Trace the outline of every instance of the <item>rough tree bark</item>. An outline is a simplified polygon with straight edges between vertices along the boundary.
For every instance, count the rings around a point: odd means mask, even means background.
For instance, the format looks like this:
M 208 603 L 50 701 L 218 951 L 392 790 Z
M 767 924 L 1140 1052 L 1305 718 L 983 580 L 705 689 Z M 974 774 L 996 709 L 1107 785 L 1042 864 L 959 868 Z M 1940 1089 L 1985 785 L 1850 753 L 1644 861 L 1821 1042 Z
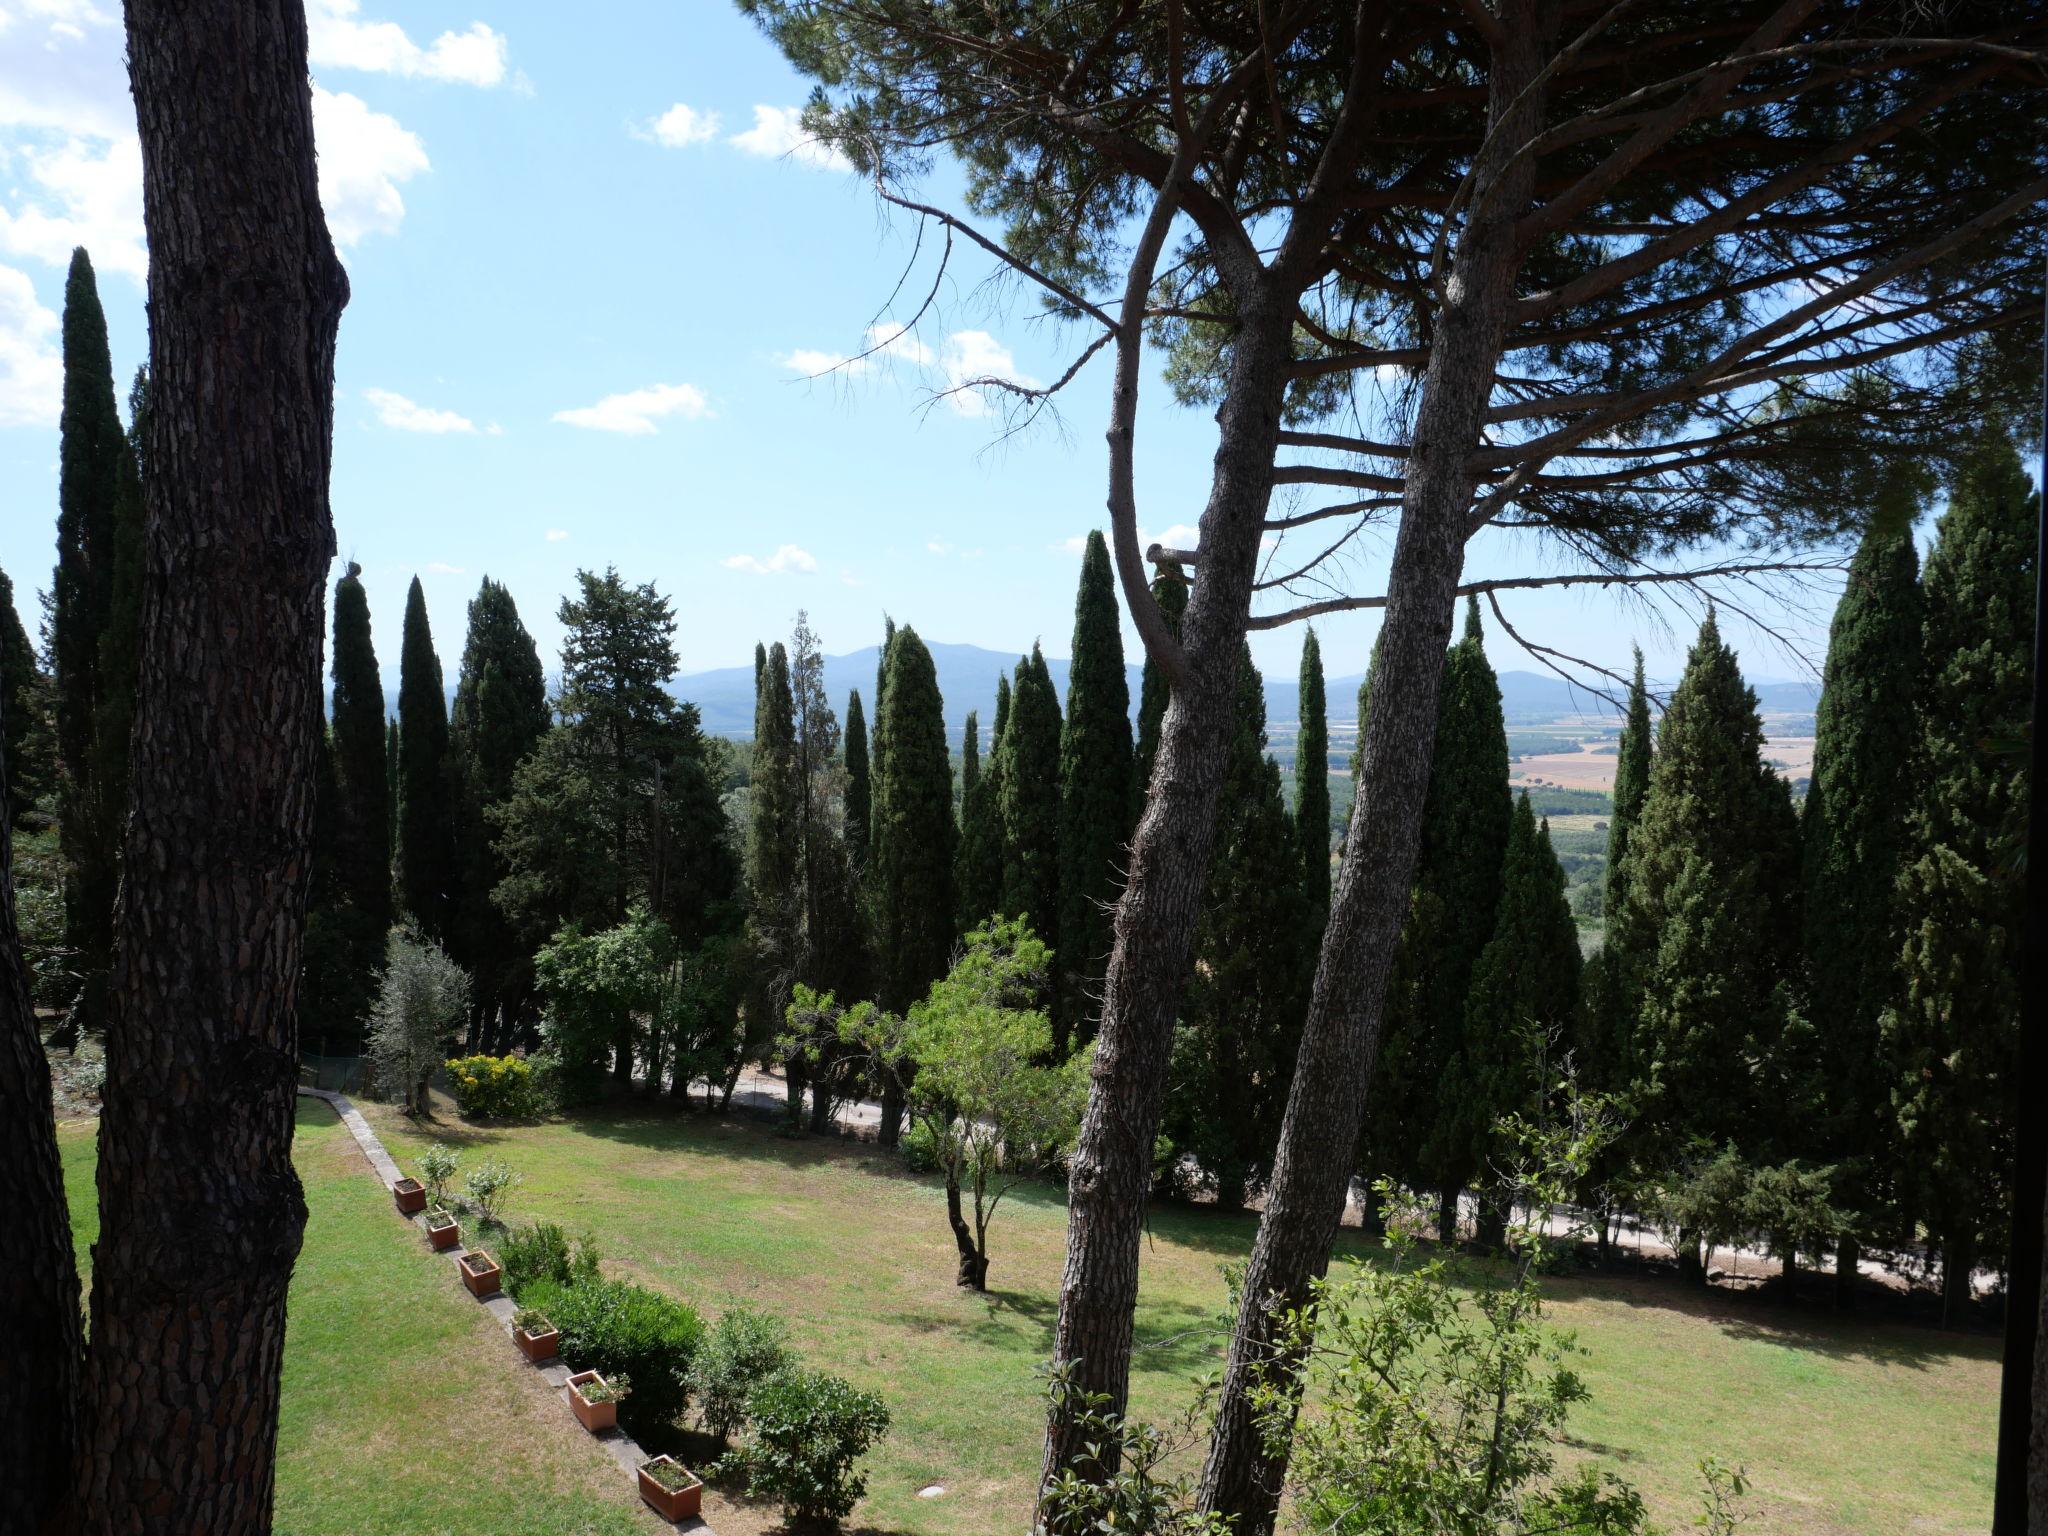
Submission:
M 1164 719 L 1146 805 L 1131 847 L 1127 884 L 1117 905 L 1090 1094 L 1070 1168 L 1068 1243 L 1053 1358 L 1082 1391 L 1107 1394 L 1114 1412 L 1122 1412 L 1126 1398 L 1140 1243 L 1174 1023 L 1191 958 L 1196 917 L 1206 884 L 1261 524 L 1271 494 L 1289 347 L 1290 304 L 1241 305 L 1209 501 L 1200 522 L 1202 565 L 1181 628 L 1188 680 L 1175 688 Z M 1042 1482 L 1075 1464 L 1080 1446 L 1071 1425 L 1056 1413 L 1049 1418 Z
M 270 1528 L 286 1293 L 306 1214 L 291 1158 L 300 973 L 321 694 L 325 577 L 334 546 L 328 499 L 336 331 L 348 289 L 319 205 L 302 0 L 127 0 L 129 59 L 144 161 L 152 378 L 142 655 L 98 1175 L 102 1234 L 96 1250 L 82 1441 L 70 1527 L 90 1532 L 262 1533 Z
M 957 1259 L 956 1286 L 985 1292 L 988 1262 L 975 1230 L 965 1219 L 961 1188 L 957 1180 L 949 1177 L 946 1190 L 948 1220 L 956 1241 Z
M 77 1277 L 53 1119 L 49 1067 L 36 1027 L 15 914 L 6 761 L 0 755 L 0 1182 L 13 1231 L 8 1259 L 0 1268 L 0 1315 L 9 1319 L 10 1337 L 6 1369 L 0 1372 L 0 1477 L 8 1491 L 0 1503 L 0 1532 L 41 1530 L 65 1497 L 75 1446 L 77 1393 L 83 1353 Z
M 1258 1536 L 1273 1529 L 1286 1455 L 1271 1456 L 1251 1404 L 1251 1390 L 1274 1359 L 1275 1311 L 1302 1306 L 1326 1269 L 1333 1235 L 1342 1213 L 1381 1028 L 1388 975 L 1407 908 L 1434 745 L 1438 693 L 1470 522 L 1476 473 L 1472 466 L 1510 318 L 1519 259 L 1514 223 L 1530 203 L 1530 157 L 1509 158 L 1541 125 L 1544 92 L 1535 86 L 1556 9 L 1544 0 L 1526 0 L 1504 15 L 1489 74 L 1489 145 L 1474 169 L 1472 215 L 1452 259 L 1416 422 L 1365 733 L 1357 803 L 1333 900 L 1263 1214 L 1243 1284 L 1242 1299 L 1198 1496 L 1201 1509 L 1235 1517 L 1236 1536 Z

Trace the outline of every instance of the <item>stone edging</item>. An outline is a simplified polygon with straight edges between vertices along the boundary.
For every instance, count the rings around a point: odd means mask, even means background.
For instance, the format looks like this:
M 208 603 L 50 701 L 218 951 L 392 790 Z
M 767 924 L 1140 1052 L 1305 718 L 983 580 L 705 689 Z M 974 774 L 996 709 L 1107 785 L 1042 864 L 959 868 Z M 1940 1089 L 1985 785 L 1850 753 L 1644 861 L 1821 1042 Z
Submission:
M 297 1094 L 322 1100 L 336 1111 L 386 1191 L 404 1175 L 372 1129 L 345 1095 L 300 1085 Z M 617 1429 L 591 1435 L 623 1470 L 635 1476 L 648 1455 L 631 1436 Z M 567 1379 L 571 1373 L 559 1359 L 528 1364 L 556 1389 L 558 1400 L 568 1407 Z M 510 1339 L 516 1308 L 512 1299 L 501 1291 L 481 1302 Z M 700 1518 L 680 1522 L 672 1528 L 698 1536 L 716 1536 L 707 1523 Z M 470 1249 L 460 1244 L 446 1254 L 460 1281 L 459 1258 Z M 425 1212 L 403 1218 L 425 1234 Z

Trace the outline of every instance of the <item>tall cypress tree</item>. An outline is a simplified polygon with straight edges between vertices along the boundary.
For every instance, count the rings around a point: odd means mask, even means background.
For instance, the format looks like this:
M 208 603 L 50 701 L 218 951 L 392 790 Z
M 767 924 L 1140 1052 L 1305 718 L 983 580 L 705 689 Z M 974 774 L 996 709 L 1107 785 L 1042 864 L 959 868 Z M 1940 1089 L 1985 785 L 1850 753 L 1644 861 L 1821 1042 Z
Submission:
M 1307 902 L 1308 949 L 1312 955 L 1319 950 L 1328 910 L 1330 891 L 1330 806 L 1326 691 L 1319 642 L 1313 626 L 1308 626 L 1304 639 L 1298 682 L 1299 715 L 1295 772 L 1296 794 L 1295 820 L 1303 889 Z
M 50 771 L 44 740 L 48 730 L 43 715 L 44 680 L 33 645 L 14 605 L 12 581 L 0 571 L 0 754 L 4 754 L 8 792 L 8 803 L 0 809 L 16 825 L 48 787 Z
M 471 973 L 486 1046 L 502 1049 L 511 1042 L 495 1025 L 509 1024 L 531 997 L 530 956 L 492 895 L 508 871 L 495 850 L 486 811 L 509 797 L 516 769 L 539 745 L 551 722 L 544 672 L 534 643 L 507 588 L 486 576 L 468 607 L 468 623 L 449 726 L 449 754 L 456 794 L 451 952 Z
M 65 778 L 59 805 L 60 835 L 66 863 L 65 938 L 86 981 L 81 998 L 83 1022 L 97 1024 L 105 974 L 111 962 L 121 823 L 125 808 L 125 754 L 114 785 L 103 781 L 111 750 L 102 746 L 101 727 L 119 731 L 123 755 L 132 700 L 135 609 L 130 581 L 126 653 L 115 640 L 112 649 L 130 696 L 103 718 L 108 701 L 101 663 L 114 613 L 116 579 L 125 547 L 136 575 L 142 511 L 133 452 L 117 408 L 105 317 L 89 257 L 81 246 L 73 254 L 66 286 L 62 331 L 64 377 L 60 423 L 58 546 L 50 633 L 56 743 Z
M 1010 691 L 1007 677 L 998 676 L 994 722 L 986 758 L 981 764 L 976 782 L 964 800 L 958 866 L 959 926 L 963 933 L 1001 910 L 1003 902 L 1003 868 L 1004 842 L 1001 805 L 1002 765 L 1001 746 L 1010 711 Z M 971 733 L 978 717 L 969 715 Z
M 1561 1053 L 1578 1004 L 1581 960 L 1564 874 L 1551 846 L 1547 820 L 1539 826 L 1526 792 L 1517 797 L 1501 871 L 1501 891 L 1494 931 L 1474 965 L 1466 1008 L 1457 1076 L 1450 1098 L 1470 1143 L 1466 1155 L 1471 1167 L 1486 1171 L 1509 1150 L 1500 1144 L 1495 1126 L 1503 1116 L 1520 1113 L 1536 1120 L 1554 1048 Z M 1498 1246 L 1507 1214 L 1496 1191 L 1489 1189 L 1482 1203 L 1482 1237 Z
M 1629 864 L 1626 854 L 1649 787 L 1653 748 L 1653 734 L 1641 652 L 1638 646 L 1618 750 L 1602 887 L 1603 939 L 1584 974 L 1585 1007 L 1581 1015 L 1576 1063 L 1582 1088 L 1592 1092 L 1621 1093 L 1633 1083 L 1635 1014 L 1649 956 L 1626 951 L 1625 930 L 1613 917 L 1625 905 Z M 1595 1183 L 1604 1188 L 1618 1164 L 1623 1149 L 1613 1144 L 1601 1153 L 1602 1171 Z M 1609 1233 L 1603 1222 L 1599 1238 L 1604 1252 Z M 1654 933 L 1637 931 L 1638 941 L 1653 941 Z
M 872 777 L 872 765 L 880 761 L 885 710 L 885 691 L 889 665 L 889 655 L 897 630 L 894 618 L 884 614 L 884 635 L 878 651 L 873 725 L 870 731 L 869 752 Z M 875 839 L 873 795 L 871 791 L 868 842 L 871 850 Z
M 1143 664 L 1133 780 L 1133 805 L 1130 823 L 1135 826 L 1143 808 L 1158 747 L 1162 722 L 1171 694 L 1170 682 L 1148 654 Z M 1188 584 L 1181 567 L 1171 562 L 1160 565 L 1150 588 L 1169 632 L 1177 638 L 1188 601 Z
M 1795 962 L 1799 915 L 1796 829 L 1786 785 L 1765 762 L 1756 702 L 1710 611 L 1659 728 L 1650 784 L 1627 844 L 1624 904 L 1607 918 L 1616 955 L 1644 957 L 1640 976 L 1620 979 L 1627 995 L 1637 998 L 1633 1049 L 1639 1109 L 1635 1128 L 1639 1162 L 1668 1173 L 1701 1150 L 1757 1145 L 1761 1125 L 1756 1068 L 1775 1055 L 1788 1010 L 1783 985 Z M 1680 1263 L 1689 1279 L 1703 1280 L 1697 1246 L 1680 1233 Z
M 1067 707 L 1058 745 L 1058 926 L 1055 944 L 1058 983 L 1053 1014 L 1055 1055 L 1064 1056 L 1073 1041 L 1088 1039 L 1110 947 L 1110 911 L 1121 889 L 1121 855 L 1127 843 L 1134 792 L 1129 690 L 1124 665 L 1119 611 L 1107 544 L 1097 530 L 1087 540 L 1077 595 Z
M 333 886 L 345 908 L 347 962 L 337 978 L 340 993 L 332 1002 L 342 1017 L 354 1022 L 364 1017 L 374 991 L 374 975 L 383 962 L 385 935 L 392 922 L 391 799 L 388 776 L 385 695 L 372 638 L 369 608 L 358 565 L 351 561 L 335 589 L 332 653 L 331 733 L 333 745 L 334 813 L 328 820 L 335 837 L 322 848 L 339 875 Z
M 1456 1073 L 1472 969 L 1495 928 L 1503 860 L 1512 816 L 1505 729 L 1497 680 L 1485 653 L 1476 603 L 1468 603 L 1465 630 L 1446 658 L 1414 889 L 1390 984 L 1380 1069 L 1375 1073 L 1372 1148 L 1379 1168 L 1440 1192 L 1439 1225 L 1447 1238 L 1454 1233 L 1457 1196 L 1473 1170 L 1469 1129 L 1447 1090 Z
M 1625 718 L 1619 737 L 1604 876 L 1603 912 L 1611 912 L 1621 904 L 1626 894 L 1626 850 L 1649 786 L 1653 746 L 1652 731 L 1641 649 L 1637 646 Z
M 1895 1081 L 1901 1203 L 1943 1247 L 1945 1316 L 1956 1323 L 1970 1296 L 1969 1277 L 1979 1260 L 1999 1258 L 2008 1228 L 2016 1117 L 2040 1109 L 2016 1101 L 2024 882 L 2021 862 L 2031 795 L 2024 740 L 2029 720 L 2038 500 L 2011 441 L 1997 432 L 1976 451 L 1957 480 L 1926 565 L 1917 740 L 1909 772 L 1914 791 L 1898 893 L 1903 944 L 1896 1002 L 1884 1021 Z
M 1059 902 L 1060 708 L 1041 650 L 1035 643 L 1031 655 L 1020 660 L 1015 670 L 1009 714 L 1001 746 L 1003 765 L 1000 802 L 1004 835 L 1003 908 L 1007 915 L 1022 916 L 1050 946 L 1057 936 Z
M 449 727 L 441 664 L 435 652 L 421 583 L 416 576 L 409 587 L 403 623 L 399 704 L 398 838 L 396 848 L 397 883 L 401 903 L 427 937 L 446 939 L 454 880 L 454 803 L 449 757 Z
M 1834 616 L 1817 718 L 1813 769 L 1802 816 L 1806 1016 L 1814 1034 L 1821 1094 L 1817 1156 L 1836 1169 L 1835 1203 L 1858 1218 L 1854 1235 L 1845 1235 L 1837 1264 L 1838 1299 L 1847 1301 L 1857 1268 L 1859 1239 L 1877 1235 L 1891 1148 L 1890 1089 L 1880 1029 L 1882 1011 L 1893 998 L 1899 943 L 1895 889 L 1904 848 L 1905 824 L 1896 809 L 1910 794 L 1922 621 L 1917 554 L 1909 529 L 1879 528 L 1867 535 L 1858 550 Z
M 868 731 L 860 692 L 855 688 L 849 695 L 844 726 L 843 760 L 846 776 L 846 786 L 844 802 L 845 844 L 854 869 L 857 873 L 865 870 L 867 864 L 872 803 Z
M 770 648 L 757 647 L 757 692 L 749 807 L 746 877 L 751 916 L 770 953 L 782 957 L 785 967 L 792 966 L 797 927 L 798 787 L 796 778 L 793 706 L 785 647 L 778 641 Z

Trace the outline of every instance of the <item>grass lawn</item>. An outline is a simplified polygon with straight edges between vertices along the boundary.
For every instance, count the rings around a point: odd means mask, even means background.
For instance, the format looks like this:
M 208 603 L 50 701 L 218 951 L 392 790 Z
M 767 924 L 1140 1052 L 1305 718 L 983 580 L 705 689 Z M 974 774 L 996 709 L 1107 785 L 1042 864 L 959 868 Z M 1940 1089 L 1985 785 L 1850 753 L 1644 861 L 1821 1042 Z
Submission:
M 403 1164 L 435 1136 L 476 1157 L 499 1154 L 526 1176 L 509 1216 L 544 1216 L 597 1238 L 609 1267 L 680 1296 L 709 1316 L 740 1300 L 780 1313 L 810 1361 L 881 1391 L 895 1417 L 891 1434 L 869 1461 L 870 1491 L 853 1524 L 903 1536 L 965 1536 L 1021 1530 L 1036 1475 L 1041 1410 L 1036 1369 L 1048 1354 L 1064 1244 L 1064 1209 L 1054 1190 L 1027 1188 L 1004 1206 L 992 1231 L 991 1295 L 959 1292 L 940 1190 L 872 1151 L 831 1140 L 786 1141 L 758 1122 L 610 1108 L 535 1128 L 467 1128 L 442 1103 L 443 1123 L 424 1134 L 387 1108 L 362 1107 Z M 1982 1530 L 1989 1520 L 1998 1364 L 1995 1341 L 1847 1321 L 1739 1296 L 1688 1296 L 1653 1280 L 1557 1281 L 1550 1315 L 1589 1351 L 1580 1368 L 1594 1394 L 1571 1424 L 1579 1445 L 1638 1483 L 1670 1529 L 1691 1529 L 1698 1459 L 1711 1454 L 1746 1465 L 1754 1485 L 1748 1530 L 1762 1536 L 1933 1536 Z M 361 1247 L 400 1276 L 420 1266 L 410 1245 L 330 1229 L 382 1199 L 358 1167 L 364 1198 L 324 1187 L 318 1171 L 333 1160 L 308 1136 L 301 1155 L 315 1209 L 288 1342 L 286 1509 L 306 1516 L 290 1527 L 312 1531 L 322 1465 L 344 1484 L 359 1480 L 361 1453 L 406 1424 L 452 1439 L 453 1402 L 421 1425 L 414 1375 L 388 1381 L 368 1403 L 331 1396 L 343 1365 L 312 1358 L 340 1348 L 351 1304 L 373 1314 L 382 1280 L 336 1295 L 333 1266 Z M 1221 1266 L 1248 1250 L 1252 1219 L 1178 1207 L 1155 1210 L 1143 1262 L 1133 1393 L 1136 1412 L 1162 1417 L 1188 1401 L 1190 1381 L 1220 1363 L 1213 1323 L 1225 1303 Z M 471 1430 L 498 1460 L 506 1454 L 475 1414 Z M 1358 1262 L 1373 1250 L 1349 1233 L 1342 1262 Z M 387 1339 L 400 1358 L 431 1346 Z M 460 1308 L 435 1340 L 462 1334 Z M 439 1464 L 458 1475 L 463 1457 L 452 1449 Z
M 324 1103 L 301 1099 L 295 1156 L 311 1214 L 291 1290 L 285 1355 L 275 1529 L 283 1536 L 364 1533 L 447 1536 L 598 1536 L 665 1529 L 643 1508 L 629 1479 L 581 1429 L 481 1307 L 471 1300 L 445 1258 L 430 1253 L 413 1228 L 398 1218 L 345 1129 Z M 60 1122 L 67 1191 L 82 1269 L 98 1227 L 93 1169 L 96 1121 Z

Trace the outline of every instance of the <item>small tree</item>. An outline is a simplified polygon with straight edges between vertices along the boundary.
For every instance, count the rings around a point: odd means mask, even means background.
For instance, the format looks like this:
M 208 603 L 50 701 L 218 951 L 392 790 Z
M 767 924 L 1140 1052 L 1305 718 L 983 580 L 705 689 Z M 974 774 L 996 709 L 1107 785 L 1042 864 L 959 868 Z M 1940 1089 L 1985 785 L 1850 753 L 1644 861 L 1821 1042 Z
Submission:
M 608 1049 L 630 1053 L 639 1037 L 640 1022 L 661 1016 L 673 991 L 674 939 L 666 924 L 636 902 L 622 924 L 588 935 L 571 925 L 535 955 L 536 978 L 548 1006 L 542 1034 L 570 1071 L 595 1067 Z M 658 1081 L 658 1062 L 650 1077 Z
M 448 1041 L 463 1026 L 469 1003 L 469 977 L 438 946 L 407 926 L 392 927 L 387 939 L 386 964 L 369 1017 L 368 1046 L 380 1083 L 400 1089 L 408 1114 L 426 1114 L 428 1080 L 445 1060 Z
M 880 1397 L 832 1375 L 787 1367 L 764 1379 L 748 1396 L 746 1412 L 754 1428 L 748 1444 L 722 1459 L 717 1470 L 744 1475 L 750 1497 L 776 1499 L 794 1522 L 833 1525 L 850 1513 L 866 1489 L 866 1476 L 854 1470 L 855 1463 L 888 1431 L 890 1416 Z

